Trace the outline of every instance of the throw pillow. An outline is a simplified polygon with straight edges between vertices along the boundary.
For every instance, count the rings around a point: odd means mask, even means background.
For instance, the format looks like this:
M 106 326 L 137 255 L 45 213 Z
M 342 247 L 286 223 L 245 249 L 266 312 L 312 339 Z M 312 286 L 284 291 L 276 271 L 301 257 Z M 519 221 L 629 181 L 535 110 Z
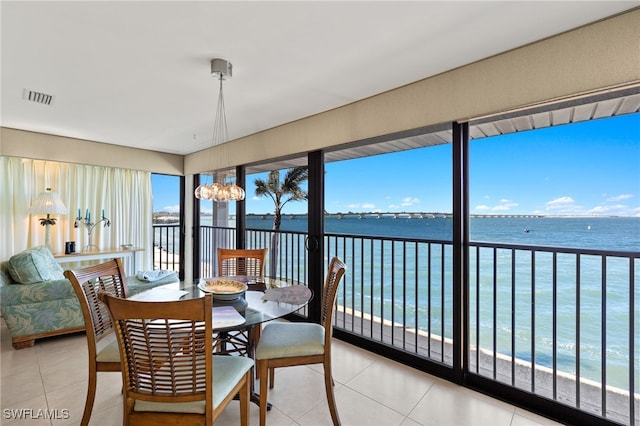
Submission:
M 64 279 L 63 269 L 55 260 L 49 248 L 45 246 L 41 246 L 28 249 L 11 257 L 9 261 L 8 271 L 11 276 L 17 283 L 24 284 L 30 284 L 39 282 Z

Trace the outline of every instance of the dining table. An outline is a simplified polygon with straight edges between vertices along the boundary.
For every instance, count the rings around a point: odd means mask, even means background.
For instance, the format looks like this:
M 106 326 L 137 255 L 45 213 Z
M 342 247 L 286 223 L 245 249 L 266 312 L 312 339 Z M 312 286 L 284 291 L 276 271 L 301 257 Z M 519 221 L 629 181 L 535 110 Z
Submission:
M 254 359 L 256 339 L 252 338 L 252 333 L 264 323 L 284 317 L 305 307 L 313 297 L 313 292 L 304 284 L 293 280 L 277 278 L 249 276 L 226 276 L 203 278 L 192 282 L 182 281 L 155 287 L 132 296 L 128 299 L 143 301 L 168 301 L 189 299 L 203 297 L 208 291 L 208 283 L 218 280 L 229 280 L 246 284 L 247 289 L 230 301 L 228 297 L 218 298 L 213 292 L 213 302 L 212 323 L 214 335 L 214 354 L 219 355 L 234 355 L 247 356 Z M 255 373 L 250 384 L 251 400 L 259 405 L 259 396 L 255 391 Z

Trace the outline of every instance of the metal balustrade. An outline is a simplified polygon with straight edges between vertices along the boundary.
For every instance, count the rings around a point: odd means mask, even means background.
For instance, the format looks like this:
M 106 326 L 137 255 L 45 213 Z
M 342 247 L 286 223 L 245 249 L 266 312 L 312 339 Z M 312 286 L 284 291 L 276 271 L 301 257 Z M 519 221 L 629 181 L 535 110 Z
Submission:
M 153 224 L 153 246 L 154 248 L 152 257 L 154 269 L 161 269 L 175 271 L 179 271 L 179 257 L 180 237 L 180 228 L 179 224 L 167 224 L 161 225 Z
M 640 339 L 637 335 L 640 319 L 640 290 L 637 285 L 640 274 L 640 253 L 472 242 L 469 248 L 469 270 L 466 290 L 468 295 L 467 318 L 466 374 L 484 378 L 619 424 L 638 424 L 640 361 L 637 349 Z M 414 366 L 423 362 L 453 368 L 453 304 L 452 244 L 448 241 L 336 234 L 325 234 L 325 254 L 327 261 L 334 255 L 344 260 L 349 269 L 338 295 L 335 322 L 336 329 L 415 358 Z M 250 229 L 246 231 L 246 248 L 269 247 L 264 274 L 304 282 L 306 277 L 305 233 Z M 215 275 L 216 247 L 234 247 L 236 229 L 202 226 L 203 276 Z M 153 244 L 163 247 L 177 246 L 175 240 L 168 244 L 162 241 Z

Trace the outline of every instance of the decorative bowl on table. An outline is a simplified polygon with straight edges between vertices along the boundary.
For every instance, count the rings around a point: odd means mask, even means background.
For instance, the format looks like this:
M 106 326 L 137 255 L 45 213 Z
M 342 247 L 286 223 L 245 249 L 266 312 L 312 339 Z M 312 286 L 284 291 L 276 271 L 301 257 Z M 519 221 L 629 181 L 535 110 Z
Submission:
M 248 287 L 245 283 L 234 280 L 222 278 L 214 278 L 212 279 L 208 279 L 198 284 L 198 287 L 205 292 L 212 293 L 214 299 L 225 301 L 231 301 L 237 299 L 245 293 Z

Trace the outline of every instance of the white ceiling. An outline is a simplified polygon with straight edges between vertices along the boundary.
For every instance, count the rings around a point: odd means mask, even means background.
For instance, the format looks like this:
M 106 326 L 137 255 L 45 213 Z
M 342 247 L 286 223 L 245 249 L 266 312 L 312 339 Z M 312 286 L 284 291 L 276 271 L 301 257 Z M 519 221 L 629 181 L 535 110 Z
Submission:
M 638 1 L 523 1 L 501 2 L 469 1 L 412 1 L 408 2 L 352 1 L 219 2 L 215 1 L 178 2 L 1 1 L 1 98 L 0 121 L 1 126 L 185 155 L 211 146 L 219 82 L 209 74 L 211 58 L 225 58 L 233 64 L 233 77 L 223 84 L 230 140 L 350 103 L 600 19 L 638 6 Z M 24 88 L 55 96 L 51 105 L 46 106 L 23 100 Z

